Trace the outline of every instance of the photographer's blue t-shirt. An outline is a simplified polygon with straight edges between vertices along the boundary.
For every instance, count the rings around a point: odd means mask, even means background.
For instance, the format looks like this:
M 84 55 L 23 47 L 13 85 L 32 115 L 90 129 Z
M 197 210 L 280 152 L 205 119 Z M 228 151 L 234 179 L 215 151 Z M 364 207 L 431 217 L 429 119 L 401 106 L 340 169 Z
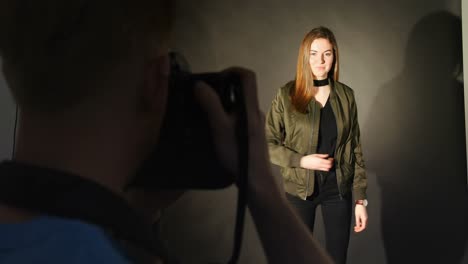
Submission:
M 42 263 L 47 264 L 63 263 L 72 264 L 85 263 L 89 264 L 106 263 L 121 264 L 130 262 L 123 252 L 119 249 L 115 243 L 101 228 L 81 221 L 47 216 L 41 216 L 32 220 L 19 223 L 6 223 L 0 224 L 0 264 Z

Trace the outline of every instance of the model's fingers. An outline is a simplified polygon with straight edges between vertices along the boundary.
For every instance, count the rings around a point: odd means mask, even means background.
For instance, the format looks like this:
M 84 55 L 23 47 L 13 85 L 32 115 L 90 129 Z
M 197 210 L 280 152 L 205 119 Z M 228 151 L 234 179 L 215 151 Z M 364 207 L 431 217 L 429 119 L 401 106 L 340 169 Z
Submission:
M 325 159 L 329 157 L 329 155 L 327 154 L 314 154 L 314 156 L 320 158 Z
M 367 217 L 363 216 L 365 217 L 361 217 L 361 222 L 362 230 L 366 229 L 368 221 Z

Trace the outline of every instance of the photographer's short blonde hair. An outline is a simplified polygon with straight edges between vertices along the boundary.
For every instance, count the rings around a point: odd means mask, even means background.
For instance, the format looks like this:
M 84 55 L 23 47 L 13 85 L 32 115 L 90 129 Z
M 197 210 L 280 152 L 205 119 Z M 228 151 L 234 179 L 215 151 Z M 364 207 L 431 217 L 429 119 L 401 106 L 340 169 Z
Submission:
M 59 111 L 79 103 L 90 96 L 108 92 L 112 88 L 102 84 L 112 79 L 112 71 L 118 67 L 124 67 L 139 56 L 145 57 L 151 46 L 158 45 L 167 38 L 172 12 L 170 0 L 45 0 L 41 1 L 25 0 L 1 0 L 0 5 L 0 54 L 6 79 L 16 101 L 22 107 L 32 108 L 37 111 Z

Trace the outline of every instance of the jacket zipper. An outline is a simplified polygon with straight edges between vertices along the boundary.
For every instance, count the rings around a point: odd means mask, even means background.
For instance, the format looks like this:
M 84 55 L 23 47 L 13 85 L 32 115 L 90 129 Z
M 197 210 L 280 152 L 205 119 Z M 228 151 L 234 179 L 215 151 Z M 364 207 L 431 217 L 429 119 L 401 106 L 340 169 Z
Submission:
M 338 173 L 337 175 L 337 183 L 339 195 L 340 200 L 343 200 L 342 194 L 340 186 L 341 179 L 339 182 L 338 179 Z M 336 165 L 335 167 L 335 173 L 337 172 Z M 340 178 L 342 178 L 342 174 L 340 172 Z M 337 152 L 336 153 L 337 149 L 335 149 L 335 156 Z
M 310 170 L 307 170 L 307 180 L 305 194 L 305 198 L 303 199 L 307 199 L 308 194 L 308 190 L 310 177 Z M 312 125 L 311 134 L 308 146 L 308 151 L 310 154 L 310 150 L 311 142 L 313 138 L 314 127 L 312 123 Z M 313 107 L 312 112 L 312 122 L 315 122 L 315 107 Z

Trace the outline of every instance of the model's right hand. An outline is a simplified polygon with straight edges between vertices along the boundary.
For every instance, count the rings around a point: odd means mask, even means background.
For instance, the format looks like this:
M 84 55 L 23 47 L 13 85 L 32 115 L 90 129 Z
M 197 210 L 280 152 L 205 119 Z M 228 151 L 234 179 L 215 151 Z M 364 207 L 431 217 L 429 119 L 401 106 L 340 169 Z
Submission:
M 329 158 L 329 154 L 313 154 L 302 157 L 300 161 L 300 166 L 303 168 L 313 170 L 325 171 L 329 171 L 333 166 L 334 160 L 333 158 Z

